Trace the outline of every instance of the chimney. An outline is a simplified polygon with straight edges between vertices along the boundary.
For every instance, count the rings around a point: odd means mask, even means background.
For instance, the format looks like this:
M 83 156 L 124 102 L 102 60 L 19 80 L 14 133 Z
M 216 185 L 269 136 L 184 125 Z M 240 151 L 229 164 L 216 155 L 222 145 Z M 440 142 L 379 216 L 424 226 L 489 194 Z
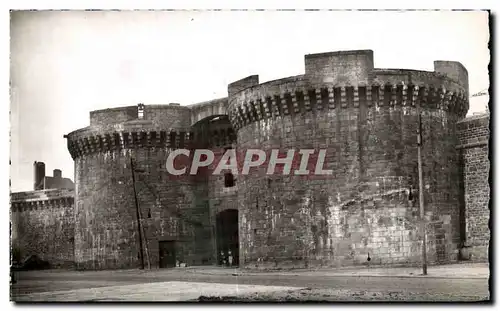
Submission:
M 45 165 L 43 162 L 39 162 L 35 161 L 33 165 L 34 167 L 34 190 L 43 190 L 44 186 L 43 183 L 45 176 Z
M 53 177 L 56 178 L 60 178 L 58 179 L 62 178 L 62 171 L 59 169 L 54 169 L 53 172 Z

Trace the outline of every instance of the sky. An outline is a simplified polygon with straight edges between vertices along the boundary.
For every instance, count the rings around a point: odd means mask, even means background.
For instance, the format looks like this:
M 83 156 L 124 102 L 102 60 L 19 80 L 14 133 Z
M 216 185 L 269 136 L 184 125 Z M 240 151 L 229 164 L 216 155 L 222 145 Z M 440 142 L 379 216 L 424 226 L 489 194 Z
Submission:
M 258 73 L 261 82 L 304 74 L 304 54 L 344 50 L 373 49 L 376 68 L 401 68 L 433 71 L 433 60 L 459 61 L 468 69 L 470 94 L 488 89 L 489 85 L 488 65 L 490 60 L 488 19 L 487 12 L 416 11 L 412 12 L 365 12 L 347 11 L 317 12 L 293 11 L 284 12 L 148 11 L 27 11 L 11 13 L 11 77 L 11 191 L 28 191 L 33 189 L 33 161 L 45 162 L 47 175 L 52 176 L 53 169 L 61 169 L 64 177 L 74 178 L 73 163 L 62 135 L 89 125 L 89 112 L 93 110 L 134 105 L 141 102 L 147 105 L 175 103 L 186 105 L 227 96 L 227 83 Z M 470 113 L 485 111 L 489 96 L 470 98 Z

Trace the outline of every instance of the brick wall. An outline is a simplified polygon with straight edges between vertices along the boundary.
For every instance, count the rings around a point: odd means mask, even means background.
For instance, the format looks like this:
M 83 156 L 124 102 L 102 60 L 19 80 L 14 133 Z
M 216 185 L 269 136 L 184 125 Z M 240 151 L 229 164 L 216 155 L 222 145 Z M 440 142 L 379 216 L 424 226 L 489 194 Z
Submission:
M 62 267 L 73 267 L 74 239 L 74 222 L 73 217 L 74 205 L 73 192 L 58 190 L 42 190 L 40 191 L 35 191 L 12 193 L 11 200 L 12 207 L 11 220 L 11 233 L 12 249 L 20 252 L 20 258 L 24 260 L 27 256 L 35 255 L 44 260 L 48 261 L 53 268 Z
M 489 224 L 490 214 L 489 206 L 490 190 L 488 179 L 489 175 L 490 165 L 488 157 L 489 149 L 488 145 L 489 135 L 489 114 L 483 114 L 465 118 L 458 123 L 458 127 L 460 142 L 458 149 L 463 162 L 463 181 L 465 212 L 465 240 L 467 245 L 471 247 L 471 260 L 482 261 L 488 260 L 488 248 L 490 236 Z

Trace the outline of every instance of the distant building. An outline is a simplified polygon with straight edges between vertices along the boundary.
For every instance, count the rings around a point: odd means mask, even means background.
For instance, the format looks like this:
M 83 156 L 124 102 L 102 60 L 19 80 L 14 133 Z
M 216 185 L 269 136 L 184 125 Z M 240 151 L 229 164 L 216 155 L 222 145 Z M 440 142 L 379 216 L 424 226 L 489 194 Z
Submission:
M 53 169 L 53 176 L 45 176 L 45 165 L 43 162 L 39 162 L 35 161 L 33 165 L 34 165 L 34 190 L 57 189 L 61 189 L 74 190 L 74 184 L 72 180 L 68 178 L 62 178 L 62 171 L 59 169 Z
M 71 179 L 62 177 L 62 170 L 54 169 L 54 176 L 45 176 L 45 164 L 41 162 L 34 162 L 34 190 L 28 191 L 11 193 L 11 246 L 14 260 L 22 260 L 31 255 L 35 255 L 44 260 L 48 261 L 52 267 L 69 267 L 73 265 L 74 247 L 74 222 L 73 218 L 74 212 L 74 184 Z

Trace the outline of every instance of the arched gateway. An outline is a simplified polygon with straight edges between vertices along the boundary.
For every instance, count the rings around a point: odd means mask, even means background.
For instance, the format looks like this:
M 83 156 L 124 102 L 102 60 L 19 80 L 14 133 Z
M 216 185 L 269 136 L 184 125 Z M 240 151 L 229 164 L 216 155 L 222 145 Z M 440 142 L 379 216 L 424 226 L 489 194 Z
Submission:
M 228 209 L 218 213 L 216 219 L 217 254 L 218 264 L 221 265 L 228 264 L 228 259 L 229 255 L 232 255 L 232 266 L 237 266 L 239 262 L 239 245 L 238 222 L 238 211 L 235 209 Z

